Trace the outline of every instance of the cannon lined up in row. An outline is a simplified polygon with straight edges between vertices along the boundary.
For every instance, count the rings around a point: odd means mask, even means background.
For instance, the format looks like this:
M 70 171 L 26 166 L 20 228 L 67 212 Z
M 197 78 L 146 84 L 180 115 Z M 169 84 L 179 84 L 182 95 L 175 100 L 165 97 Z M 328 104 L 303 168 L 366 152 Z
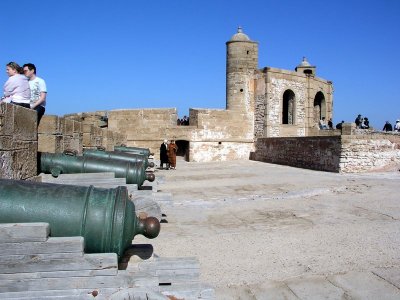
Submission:
M 141 234 L 149 238 L 154 238 L 158 236 L 160 229 L 160 224 L 157 218 L 151 217 L 140 219 L 136 216 L 134 204 L 129 198 L 127 188 L 121 186 L 116 188 L 106 189 L 101 188 L 54 184 L 4 179 L 0 179 L 0 223 L 12 223 L 45 222 L 50 224 L 50 237 L 60 237 L 81 236 L 85 239 L 85 253 L 106 253 L 115 252 L 120 258 L 125 250 L 130 246 L 135 235 Z
M 146 155 L 148 158 L 150 155 L 154 155 L 154 153 L 153 152 L 152 154 L 148 148 L 130 147 L 123 145 L 119 146 L 114 146 L 114 151 L 121 152 L 125 152 L 139 154 Z
M 91 155 L 78 156 L 72 151 L 66 151 L 63 153 L 38 153 L 38 168 L 39 172 L 51 174 L 56 177 L 63 173 L 65 174 L 80 173 L 93 173 L 110 172 L 114 173 L 116 178 L 125 178 L 127 184 L 138 184 L 140 187 L 146 179 L 151 182 L 154 181 L 155 177 L 154 173 L 146 173 L 146 168 L 142 159 L 127 161 L 125 160 L 95 157 L 89 156 Z
M 90 149 L 88 150 L 84 150 L 83 152 L 83 156 L 90 157 L 104 158 L 111 159 L 121 160 L 131 162 L 143 161 L 144 165 L 144 166 L 147 170 L 148 167 L 152 168 L 155 166 L 153 162 L 149 162 L 148 158 L 147 156 L 143 154 L 139 154 L 132 152 L 107 151 L 106 151 L 102 149 L 96 149 L 94 150 Z

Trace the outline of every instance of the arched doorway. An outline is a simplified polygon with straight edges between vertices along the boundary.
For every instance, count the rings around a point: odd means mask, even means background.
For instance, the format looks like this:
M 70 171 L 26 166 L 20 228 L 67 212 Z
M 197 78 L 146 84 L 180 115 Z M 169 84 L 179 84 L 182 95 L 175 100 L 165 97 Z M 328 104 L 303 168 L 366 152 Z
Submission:
M 182 157 L 185 161 L 189 161 L 189 141 L 183 140 L 176 140 L 176 144 L 178 148 L 177 155 L 178 156 Z
M 326 106 L 325 97 L 323 93 L 321 92 L 317 92 L 314 99 L 314 104 L 313 115 L 314 121 L 315 123 L 319 123 L 319 120 L 321 120 L 323 116 L 324 117 L 326 118 Z
M 283 95 L 282 110 L 282 124 L 289 124 L 293 125 L 295 122 L 295 116 L 294 118 L 295 112 L 295 95 L 293 91 L 291 90 L 286 90 Z

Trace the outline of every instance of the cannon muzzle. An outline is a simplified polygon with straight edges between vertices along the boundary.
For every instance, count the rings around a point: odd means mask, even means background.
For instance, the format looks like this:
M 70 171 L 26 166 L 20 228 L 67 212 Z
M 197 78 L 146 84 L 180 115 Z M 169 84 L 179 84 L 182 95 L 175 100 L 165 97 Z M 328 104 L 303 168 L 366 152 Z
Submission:
M 150 172 L 152 173 L 146 173 L 146 180 L 151 181 L 149 182 L 153 182 L 155 180 L 155 176 L 154 173 Z

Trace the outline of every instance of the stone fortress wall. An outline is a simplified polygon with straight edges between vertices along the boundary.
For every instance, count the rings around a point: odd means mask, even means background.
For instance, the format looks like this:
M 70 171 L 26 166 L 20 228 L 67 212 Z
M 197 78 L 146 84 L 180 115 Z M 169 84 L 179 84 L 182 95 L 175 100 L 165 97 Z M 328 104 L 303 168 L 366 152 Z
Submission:
M 36 161 L 36 151 L 59 153 L 65 150 L 75 150 L 80 154 L 84 148 L 104 147 L 108 150 L 119 144 L 148 148 L 159 158 L 159 147 L 164 139 L 175 140 L 179 148 L 178 154 L 192 162 L 218 161 L 244 159 L 252 159 L 320 170 L 339 172 L 356 172 L 389 167 L 399 163 L 399 149 L 398 136 L 358 132 L 349 125 L 344 126 L 342 132 L 335 130 L 318 130 L 318 122 L 323 116 L 327 120 L 333 116 L 333 87 L 331 82 L 316 76 L 316 67 L 311 65 L 305 58 L 293 71 L 267 67 L 258 70 L 258 43 L 253 41 L 239 29 L 226 44 L 226 109 L 206 109 L 191 108 L 189 112 L 190 126 L 176 126 L 178 114 L 176 108 L 152 109 L 126 109 L 78 113 L 61 116 L 44 115 L 37 132 L 31 128 L 36 128 L 33 112 L 21 108 L 2 104 L 0 114 L 0 153 L 2 169 L 0 177 L 28 179 L 36 175 L 36 164 L 22 163 L 28 156 L 28 161 Z

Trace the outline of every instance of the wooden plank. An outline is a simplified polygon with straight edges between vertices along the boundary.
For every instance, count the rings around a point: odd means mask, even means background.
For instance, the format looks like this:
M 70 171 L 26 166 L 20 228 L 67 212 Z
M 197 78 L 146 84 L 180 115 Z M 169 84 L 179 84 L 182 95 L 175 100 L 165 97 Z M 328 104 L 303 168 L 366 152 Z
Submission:
M 89 289 L 112 288 L 118 287 L 123 288 L 139 286 L 137 287 L 154 287 L 158 286 L 158 281 L 155 277 L 139 275 L 129 275 L 124 273 L 114 276 L 105 276 L 83 277 L 55 278 L 27 279 L 18 281 L 12 280 L 0 280 L 0 293 L 12 292 L 35 291 L 57 290 L 78 289 Z
M 18 281 L 26 279 L 54 278 L 82 277 L 101 276 L 115 276 L 118 271 L 114 268 L 104 268 L 106 269 L 90 270 L 64 271 L 44 272 L 21 273 L 5 274 L 0 274 L 0 280 L 16 280 Z
M 215 299 L 215 290 L 208 285 L 200 283 L 183 283 L 181 284 L 163 285 L 158 288 L 164 295 L 173 296 L 179 299 Z
M 49 237 L 46 241 L 42 242 L 32 242 L 10 243 L 0 243 L 0 256 L 5 255 L 35 254 L 54 253 L 83 253 L 84 249 L 84 241 L 83 237 L 78 236 L 76 237 Z
M 50 231 L 48 223 L 41 223 L 38 222 L 34 223 L 6 223 L 0 224 L 0 243 L 26 242 L 32 241 L 33 242 L 37 241 L 39 242 L 46 241 L 48 237 Z
M 58 259 L 39 255 L 31 255 L 21 256 L 21 259 L 12 262 L 0 261 L 0 272 L 4 274 L 10 273 L 14 273 L 60 271 L 84 270 L 107 269 L 118 269 L 117 260 L 117 255 L 114 253 L 102 253 L 98 254 L 86 254 L 80 257 L 74 257 Z
M 0 299 L 5 300 L 17 299 L 20 300 L 29 300 L 52 299 L 62 300 L 87 299 L 94 299 L 99 300 L 108 299 L 112 295 L 119 292 L 122 289 L 116 288 L 102 288 L 100 289 L 80 289 L 58 290 L 36 291 L 10 292 L 0 293 Z M 96 295 L 96 297 L 93 296 Z
M 34 254 L 12 255 L 1 255 L 0 258 L 0 265 L 15 263 L 17 261 L 26 261 L 30 260 L 41 261 L 45 259 L 47 260 L 50 259 L 64 259 L 79 258 L 83 256 L 83 253 L 48 253 L 44 254 Z M 1 274 L 1 269 L 0 272 Z
M 107 299 L 119 300 L 123 299 L 142 300 L 168 300 L 168 298 L 160 293 L 147 288 L 120 288 L 117 287 L 113 288 L 85 289 L 54 290 L 40 291 L 19 292 L 3 293 L 0 294 L 0 299 L 4 300 L 11 299 L 33 300 L 40 299 L 63 299 L 67 300 L 74 299 L 94 299 L 98 300 Z
M 139 270 L 160 270 L 165 269 L 163 270 L 180 269 L 199 269 L 200 267 L 199 261 L 196 258 L 192 257 L 183 257 L 179 258 L 158 258 L 151 261 L 147 261 L 139 262 L 138 265 Z

